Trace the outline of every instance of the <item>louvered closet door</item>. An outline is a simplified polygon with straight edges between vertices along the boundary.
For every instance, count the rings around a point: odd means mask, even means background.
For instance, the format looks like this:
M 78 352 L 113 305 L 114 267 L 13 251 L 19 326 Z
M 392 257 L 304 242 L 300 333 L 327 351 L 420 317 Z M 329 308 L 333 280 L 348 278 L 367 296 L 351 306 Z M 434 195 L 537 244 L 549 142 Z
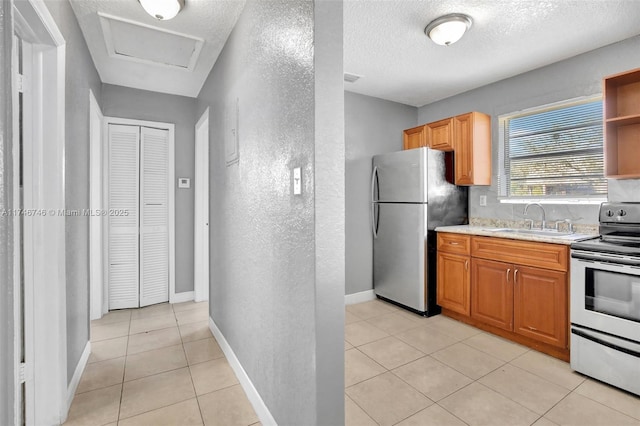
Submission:
M 169 165 L 168 160 L 169 131 L 165 130 L 141 127 L 141 149 L 140 218 L 140 307 L 168 301 L 168 279 L 169 275 L 168 264 L 169 260 L 168 231 L 168 193 L 169 189 L 168 174 Z
M 128 213 L 124 215 L 108 215 L 108 265 L 109 309 L 135 308 L 139 306 L 139 252 L 138 235 L 139 225 L 138 220 L 139 192 L 139 126 L 114 125 L 110 124 L 108 128 L 109 154 L 109 177 L 108 206 L 110 210 Z

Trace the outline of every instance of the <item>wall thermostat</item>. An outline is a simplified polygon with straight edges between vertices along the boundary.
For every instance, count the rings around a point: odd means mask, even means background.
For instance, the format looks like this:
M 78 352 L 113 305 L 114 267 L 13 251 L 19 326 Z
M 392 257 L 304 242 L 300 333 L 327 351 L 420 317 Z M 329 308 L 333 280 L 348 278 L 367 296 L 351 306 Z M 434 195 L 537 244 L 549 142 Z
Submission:
M 178 188 L 190 188 L 190 178 L 178 178 Z

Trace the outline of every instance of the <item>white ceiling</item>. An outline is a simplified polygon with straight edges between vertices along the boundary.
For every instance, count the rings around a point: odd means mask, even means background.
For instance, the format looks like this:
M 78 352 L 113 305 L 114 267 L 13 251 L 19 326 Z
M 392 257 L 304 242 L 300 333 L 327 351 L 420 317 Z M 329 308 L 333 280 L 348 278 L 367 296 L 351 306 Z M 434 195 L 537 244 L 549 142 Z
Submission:
M 540 67 L 640 34 L 640 0 L 437 0 L 406 1 L 346 0 L 344 4 L 344 71 L 364 76 L 355 83 L 345 83 L 346 90 L 415 106 L 420 106 Z M 473 19 L 473 26 L 460 41 L 448 47 L 436 45 L 423 32 L 426 25 L 434 19 L 447 13 L 465 13 Z
M 344 71 L 363 76 L 355 83 L 345 83 L 345 90 L 416 106 L 420 106 L 598 48 L 640 34 L 640 0 L 344 0 Z M 175 19 L 160 22 L 145 13 L 137 0 L 70 0 L 101 78 L 104 83 L 193 97 L 197 95 L 224 45 L 244 6 L 245 0 L 186 0 L 186 6 Z M 424 27 L 434 19 L 447 13 L 465 13 L 473 19 L 472 27 L 462 40 L 448 47 L 436 45 L 423 34 Z
M 187 0 L 184 8 L 173 20 L 159 21 L 146 14 L 137 0 L 70 0 L 84 36 L 101 79 L 105 83 L 191 97 L 196 97 L 222 49 L 244 6 L 245 0 L 214 1 L 210 0 Z

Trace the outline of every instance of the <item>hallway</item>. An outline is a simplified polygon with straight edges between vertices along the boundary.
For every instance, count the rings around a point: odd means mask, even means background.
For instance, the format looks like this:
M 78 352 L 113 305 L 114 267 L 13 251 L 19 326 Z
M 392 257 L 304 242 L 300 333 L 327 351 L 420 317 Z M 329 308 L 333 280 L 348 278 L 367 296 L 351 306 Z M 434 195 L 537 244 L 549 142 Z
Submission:
M 258 418 L 208 326 L 208 302 L 187 302 L 178 304 L 160 304 L 138 309 L 114 311 L 91 323 L 91 355 L 79 384 L 65 425 L 211 425 L 258 425 Z

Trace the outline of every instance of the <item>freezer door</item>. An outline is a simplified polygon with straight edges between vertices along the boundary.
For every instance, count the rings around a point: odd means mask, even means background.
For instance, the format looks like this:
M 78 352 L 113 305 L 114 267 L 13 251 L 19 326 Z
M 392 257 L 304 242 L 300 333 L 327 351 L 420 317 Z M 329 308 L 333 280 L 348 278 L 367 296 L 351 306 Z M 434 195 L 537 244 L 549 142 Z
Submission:
M 426 169 L 428 148 L 420 148 L 373 156 L 372 193 L 372 201 L 389 202 L 401 202 L 414 203 L 427 202 L 427 176 Z
M 427 204 L 390 204 L 382 203 L 375 205 L 375 212 L 377 228 L 377 236 L 374 240 L 373 261 L 373 268 L 374 290 L 376 294 L 421 312 L 425 312 L 425 271 L 426 215 Z

